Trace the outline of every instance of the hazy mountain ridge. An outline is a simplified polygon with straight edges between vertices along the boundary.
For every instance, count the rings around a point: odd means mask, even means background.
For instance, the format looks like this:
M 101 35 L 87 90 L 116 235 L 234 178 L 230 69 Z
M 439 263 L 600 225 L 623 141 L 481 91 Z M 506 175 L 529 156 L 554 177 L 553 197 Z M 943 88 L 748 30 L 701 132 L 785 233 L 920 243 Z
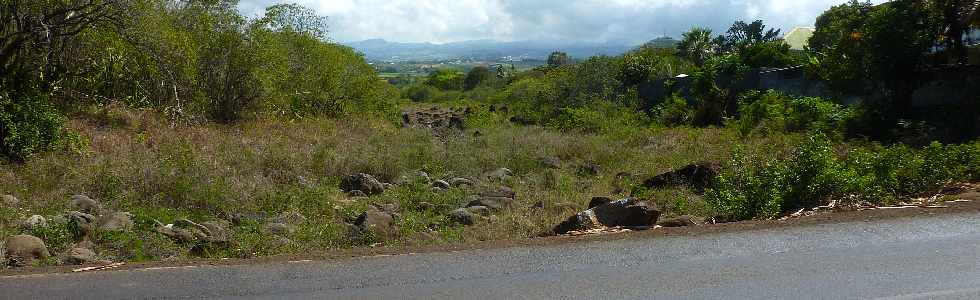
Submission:
M 563 51 L 575 58 L 585 58 L 596 55 L 619 55 L 638 46 L 621 43 L 581 43 L 533 41 L 499 42 L 492 40 L 475 40 L 442 44 L 424 43 L 409 43 L 391 42 L 380 39 L 372 39 L 363 41 L 344 43 L 360 52 L 364 53 L 367 59 L 382 61 L 435 60 L 460 59 L 499 59 L 507 57 L 515 59 L 546 59 L 548 55 L 554 51 Z

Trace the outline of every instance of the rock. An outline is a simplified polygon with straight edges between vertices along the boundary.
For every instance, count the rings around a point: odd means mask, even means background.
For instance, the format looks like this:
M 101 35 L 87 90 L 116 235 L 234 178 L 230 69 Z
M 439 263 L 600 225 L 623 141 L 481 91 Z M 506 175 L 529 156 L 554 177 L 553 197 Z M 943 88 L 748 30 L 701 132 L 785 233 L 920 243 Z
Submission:
M 586 162 L 578 167 L 578 171 L 579 175 L 586 176 L 595 176 L 599 174 L 600 170 L 601 169 L 599 165 L 592 162 Z
M 12 195 L 6 194 L 1 196 L 0 197 L 0 204 L 1 204 L 5 207 L 17 207 L 19 204 L 19 199 Z
M 351 197 L 368 197 L 368 195 L 364 192 L 360 190 L 354 190 L 347 192 L 347 195 Z
M 590 201 L 588 208 L 594 208 L 603 205 L 607 204 L 614 201 L 612 198 L 607 197 L 597 196 L 598 197 L 593 197 Z
M 712 162 L 698 162 L 700 163 L 691 164 L 681 168 L 655 176 L 644 181 L 643 185 L 648 188 L 659 188 L 674 187 L 684 185 L 690 186 L 697 191 L 704 191 L 705 188 L 710 185 L 720 170 L 720 164 Z
M 608 227 L 636 227 L 643 228 L 655 225 L 660 215 L 660 211 L 648 203 L 628 198 L 615 201 L 580 212 L 572 216 L 567 220 L 557 225 L 552 229 L 552 233 L 557 234 L 563 234 L 570 231 L 596 229 Z
M 472 186 L 474 185 L 473 181 L 470 180 L 465 178 L 460 178 L 456 177 L 458 178 L 453 178 L 448 181 L 449 184 L 454 187 L 459 187 L 464 185 L 468 186 Z
M 232 235 L 231 231 L 228 229 L 231 225 L 228 221 L 220 220 L 211 220 L 213 221 L 202 222 L 201 225 L 205 227 L 208 231 L 208 235 L 205 240 L 212 243 L 227 243 L 231 241 Z
M 503 181 L 507 179 L 513 175 L 513 173 L 510 169 L 504 168 L 500 168 L 489 172 L 483 175 L 487 180 L 496 181 Z
M 264 230 L 272 234 L 281 236 L 285 236 L 294 233 L 295 227 L 282 223 L 271 222 L 264 225 Z
M 298 212 L 290 210 L 291 211 L 286 211 L 281 213 L 273 219 L 273 223 L 274 222 L 282 223 L 295 226 L 299 225 L 307 221 L 307 218 L 302 214 Z
M 340 187 L 346 192 L 350 192 L 355 190 L 359 190 L 368 195 L 378 194 L 384 192 L 384 187 L 381 182 L 371 175 L 362 173 L 356 173 L 358 174 L 348 175 L 342 179 Z
M 433 188 L 434 187 L 439 188 L 445 190 L 450 188 L 451 187 L 449 183 L 447 181 L 443 180 L 437 180 L 432 183 Z
M 43 216 L 39 215 L 33 215 L 28 218 L 23 222 L 22 226 L 24 229 L 31 230 L 39 228 L 47 227 L 47 220 Z
M 469 207 L 481 206 L 489 208 L 489 209 L 498 210 L 508 207 L 513 203 L 514 199 L 505 197 L 484 197 L 482 196 L 470 201 L 466 206 Z
M 382 187 L 383 187 L 385 191 L 390 190 L 396 187 L 398 187 L 397 186 L 391 183 L 382 183 Z
M 197 237 L 192 231 L 180 228 L 176 228 L 174 224 L 170 224 L 166 225 L 159 224 L 153 229 L 157 232 L 174 240 L 181 242 L 192 242 L 197 240 Z
M 543 167 L 553 169 L 560 169 L 561 167 L 561 161 L 559 158 L 555 157 L 543 157 L 539 159 L 539 162 Z
M 575 204 L 566 202 L 560 202 L 551 206 L 552 209 L 556 211 L 575 211 L 579 209 L 579 206 Z
M 467 207 L 466 210 L 472 213 L 482 216 L 489 216 L 491 213 L 491 209 L 485 206 L 470 206 L 472 207 Z
M 242 213 L 238 213 L 230 214 L 228 217 L 233 225 L 239 226 L 248 223 L 261 223 L 265 222 L 268 218 L 267 214 L 264 212 L 246 212 Z
M 41 239 L 30 235 L 14 235 L 6 238 L 5 243 L 6 250 L 5 257 L 9 264 L 20 266 L 25 265 L 36 259 L 44 259 L 50 256 L 45 244 Z
M 73 222 L 80 230 L 86 236 L 90 235 L 97 225 L 97 218 L 93 215 L 81 212 L 76 211 L 72 211 L 65 214 L 69 222 Z
M 677 227 L 698 226 L 704 223 L 696 217 L 688 215 L 684 215 L 673 218 L 666 219 L 658 222 L 657 221 L 657 225 L 664 227 Z
M 64 254 L 62 259 L 65 263 L 74 265 L 89 264 L 106 264 L 110 262 L 106 260 L 99 258 L 97 254 L 92 250 L 88 248 L 77 247 L 70 249 Z
M 73 195 L 71 198 L 71 207 L 75 210 L 86 213 L 93 214 L 99 214 L 101 211 L 101 205 L 97 201 L 92 199 L 87 196 L 78 194 L 80 195 Z
M 433 204 L 428 202 L 424 202 L 424 201 L 418 203 L 418 208 L 423 211 L 436 209 L 435 208 L 437 207 Z
M 476 224 L 479 221 L 485 219 L 478 214 L 467 208 L 461 208 L 453 211 L 448 215 L 449 219 L 456 223 L 468 226 Z
M 395 235 L 398 232 L 394 225 L 394 218 L 389 214 L 372 207 L 369 208 L 369 209 L 360 215 L 353 225 L 357 226 L 361 231 L 372 231 L 377 234 L 381 240 L 384 240 Z
M 132 214 L 125 212 L 118 212 L 111 214 L 104 217 L 101 222 L 100 229 L 110 231 L 128 231 L 132 229 L 135 225 L 132 219 Z
M 490 190 L 486 190 L 479 193 L 479 196 L 484 197 L 499 197 L 515 199 L 516 197 L 516 192 L 512 189 L 508 187 L 498 187 L 500 188 Z

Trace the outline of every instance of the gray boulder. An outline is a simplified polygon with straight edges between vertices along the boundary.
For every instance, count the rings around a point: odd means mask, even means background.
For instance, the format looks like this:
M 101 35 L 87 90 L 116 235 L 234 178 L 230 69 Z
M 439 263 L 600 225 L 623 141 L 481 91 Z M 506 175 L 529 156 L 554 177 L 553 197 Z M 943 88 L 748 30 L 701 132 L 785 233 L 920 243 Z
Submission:
M 543 157 L 539 159 L 539 162 L 543 167 L 553 169 L 560 169 L 561 167 L 561 161 L 559 158 L 555 157 Z
M 437 180 L 432 183 L 433 188 L 434 187 L 439 188 L 445 190 L 451 188 L 450 183 L 444 180 Z
M 295 230 L 295 227 L 284 223 L 273 222 L 269 222 L 264 225 L 264 230 L 272 234 L 280 236 L 284 236 L 292 234 Z
M 110 261 L 102 259 L 92 250 L 88 248 L 79 247 L 75 247 L 65 252 L 62 259 L 64 263 L 73 265 L 90 264 L 105 264 L 110 263 Z
M 382 240 L 395 236 L 397 232 L 397 228 L 395 226 L 394 219 L 390 214 L 373 207 L 371 207 L 358 217 L 354 224 L 360 231 L 373 231 Z
M 117 213 L 110 214 L 102 218 L 101 224 L 99 228 L 103 230 L 110 231 L 130 231 L 135 225 L 132 219 L 132 214 L 125 212 L 115 212 Z
M 486 219 L 474 211 L 476 209 L 465 208 L 461 208 L 450 212 L 448 216 L 450 220 L 459 224 L 463 225 L 468 226 L 476 224 L 480 220 Z
M 509 169 L 505 168 L 500 168 L 486 173 L 483 177 L 491 181 L 503 181 L 513 176 L 513 172 Z
M 456 187 L 464 186 L 464 185 L 468 186 L 472 186 L 474 185 L 473 181 L 470 180 L 465 178 L 453 178 L 448 181 L 448 182 L 451 186 Z
M 638 201 L 634 199 L 627 198 L 608 203 L 577 213 L 565 221 L 557 225 L 552 229 L 552 233 L 557 234 L 563 234 L 571 231 L 596 229 L 619 226 L 637 228 L 648 228 L 656 224 L 661 213 L 655 206 L 642 201 Z
M 378 194 L 384 192 L 384 186 L 381 182 L 371 175 L 362 173 L 355 174 L 349 175 L 343 178 L 340 186 L 343 191 L 348 192 L 359 190 L 368 195 Z
M 48 224 L 46 219 L 40 215 L 33 215 L 28 218 L 23 222 L 22 226 L 24 229 L 31 230 L 39 228 L 47 227 Z
M 475 199 L 471 200 L 465 207 L 473 207 L 480 206 L 488 208 L 494 210 L 499 210 L 508 207 L 513 203 L 514 199 L 506 197 L 488 197 L 480 196 Z
M 6 238 L 5 243 L 6 250 L 5 257 L 9 264 L 20 266 L 25 265 L 35 260 L 48 258 L 50 254 L 47 249 L 45 243 L 39 238 L 29 235 L 14 235 Z
M 86 213 L 93 214 L 99 214 L 101 211 L 101 205 L 99 202 L 84 195 L 73 195 L 71 198 L 71 207 L 75 210 Z
M 368 197 L 368 195 L 364 192 L 360 190 L 353 190 L 347 192 L 348 196 L 358 198 L 358 197 L 362 198 L 364 197 Z
M 479 196 L 484 197 L 498 197 L 514 199 L 516 198 L 516 193 L 513 189 L 503 186 L 505 187 L 500 187 L 495 189 L 485 190 L 479 193 Z
M 12 195 L 6 194 L 4 195 L 0 195 L 0 204 L 1 204 L 5 207 L 17 207 L 19 204 L 19 199 Z

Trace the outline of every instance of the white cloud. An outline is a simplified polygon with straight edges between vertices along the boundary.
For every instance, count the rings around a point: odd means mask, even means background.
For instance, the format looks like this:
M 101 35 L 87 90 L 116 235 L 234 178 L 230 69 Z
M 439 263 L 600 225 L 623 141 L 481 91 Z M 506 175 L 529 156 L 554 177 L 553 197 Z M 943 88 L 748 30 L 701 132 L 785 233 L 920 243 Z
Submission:
M 246 15 L 255 15 L 261 12 L 263 7 L 274 3 L 293 2 L 308 6 L 329 17 L 331 37 L 339 41 L 351 41 L 378 38 L 394 41 L 448 42 L 479 39 L 516 40 L 552 39 L 566 41 L 622 41 L 636 43 L 666 34 L 676 36 L 692 26 L 707 26 L 720 33 L 736 20 L 764 19 L 768 25 L 788 31 L 795 26 L 811 26 L 816 16 L 833 5 L 842 3 L 846 0 L 536 0 L 296 0 L 292 1 L 272 0 L 242 0 L 240 8 Z

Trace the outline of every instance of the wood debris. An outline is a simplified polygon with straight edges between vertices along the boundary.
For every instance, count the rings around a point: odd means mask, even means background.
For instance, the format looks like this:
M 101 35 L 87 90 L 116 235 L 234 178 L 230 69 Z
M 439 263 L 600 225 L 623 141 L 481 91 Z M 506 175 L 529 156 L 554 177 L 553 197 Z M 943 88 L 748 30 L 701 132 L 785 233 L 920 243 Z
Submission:
M 72 270 L 72 272 L 80 272 L 97 271 L 110 269 L 117 268 L 124 265 L 126 263 L 119 262 L 121 263 L 115 263 L 106 265 L 89 267 L 81 268 Z

